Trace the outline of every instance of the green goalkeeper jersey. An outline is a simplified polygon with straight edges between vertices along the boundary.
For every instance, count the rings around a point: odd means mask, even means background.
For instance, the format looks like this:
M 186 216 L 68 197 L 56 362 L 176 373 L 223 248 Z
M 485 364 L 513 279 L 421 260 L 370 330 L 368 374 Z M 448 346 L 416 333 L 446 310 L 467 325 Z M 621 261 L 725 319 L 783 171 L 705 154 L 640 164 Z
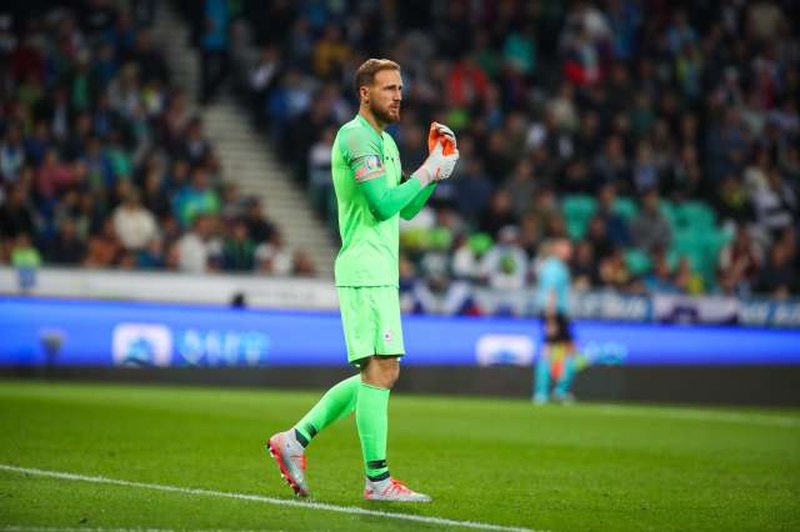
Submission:
M 402 171 L 398 149 L 392 137 L 386 132 L 380 134 L 359 114 L 354 119 L 342 126 L 338 132 L 332 148 L 332 175 L 337 200 L 339 228 L 342 245 L 335 262 L 335 280 L 337 286 L 397 286 L 399 274 L 399 212 L 382 221 L 372 210 L 361 184 L 371 179 L 383 179 L 387 188 L 395 188 L 401 183 Z

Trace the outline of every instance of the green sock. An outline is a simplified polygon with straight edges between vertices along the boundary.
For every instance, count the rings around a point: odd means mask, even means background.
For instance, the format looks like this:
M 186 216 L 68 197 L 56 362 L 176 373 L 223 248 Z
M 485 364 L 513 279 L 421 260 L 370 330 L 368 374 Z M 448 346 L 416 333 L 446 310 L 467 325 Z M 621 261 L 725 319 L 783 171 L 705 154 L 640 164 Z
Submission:
M 328 390 L 323 396 L 312 408 L 294 427 L 298 436 L 298 440 L 305 446 L 309 443 L 314 436 L 326 427 L 339 419 L 348 415 L 354 411 L 361 381 L 361 375 L 357 374 L 338 383 Z
M 386 460 L 388 427 L 388 402 L 391 390 L 373 386 L 362 382 L 359 388 L 356 409 L 356 422 L 366 469 L 367 476 L 372 480 L 382 480 L 389 477 L 388 467 Z

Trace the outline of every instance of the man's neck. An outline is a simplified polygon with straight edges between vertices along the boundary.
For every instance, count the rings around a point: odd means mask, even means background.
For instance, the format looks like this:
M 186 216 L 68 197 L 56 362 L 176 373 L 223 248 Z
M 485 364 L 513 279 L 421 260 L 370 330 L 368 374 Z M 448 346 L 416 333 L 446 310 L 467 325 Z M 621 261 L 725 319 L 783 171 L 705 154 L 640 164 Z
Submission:
M 382 135 L 386 125 L 377 119 L 367 106 L 361 105 L 359 111 L 359 115 L 367 121 L 378 134 L 378 135 Z

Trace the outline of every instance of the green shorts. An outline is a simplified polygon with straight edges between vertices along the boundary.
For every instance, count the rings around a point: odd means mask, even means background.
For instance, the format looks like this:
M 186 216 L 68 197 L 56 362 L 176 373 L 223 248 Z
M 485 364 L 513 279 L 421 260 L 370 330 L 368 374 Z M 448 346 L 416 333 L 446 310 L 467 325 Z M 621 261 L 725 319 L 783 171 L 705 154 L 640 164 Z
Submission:
M 394 286 L 379 286 L 375 287 L 337 287 L 343 327 L 349 364 L 359 365 L 358 360 L 375 355 L 396 355 L 401 356 L 405 353 L 401 323 L 399 297 L 399 289 Z

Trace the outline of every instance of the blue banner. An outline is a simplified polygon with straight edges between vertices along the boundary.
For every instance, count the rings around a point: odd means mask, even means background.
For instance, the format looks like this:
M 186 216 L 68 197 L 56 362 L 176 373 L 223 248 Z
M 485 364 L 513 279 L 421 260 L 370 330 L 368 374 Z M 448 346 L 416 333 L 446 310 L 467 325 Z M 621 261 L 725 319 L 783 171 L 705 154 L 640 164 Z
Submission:
M 123 302 L 66 300 L 0 297 L 0 365 L 40 365 L 249 367 L 292 365 L 345 365 L 347 357 L 338 313 L 239 309 L 216 306 L 195 306 Z M 635 365 L 800 364 L 800 330 L 785 330 L 696 325 L 642 324 L 615 322 L 577 321 L 573 325 L 578 347 L 590 362 Z M 405 316 L 403 323 L 407 353 L 403 364 L 425 365 L 532 364 L 541 349 L 542 337 L 539 321 L 528 319 Z

